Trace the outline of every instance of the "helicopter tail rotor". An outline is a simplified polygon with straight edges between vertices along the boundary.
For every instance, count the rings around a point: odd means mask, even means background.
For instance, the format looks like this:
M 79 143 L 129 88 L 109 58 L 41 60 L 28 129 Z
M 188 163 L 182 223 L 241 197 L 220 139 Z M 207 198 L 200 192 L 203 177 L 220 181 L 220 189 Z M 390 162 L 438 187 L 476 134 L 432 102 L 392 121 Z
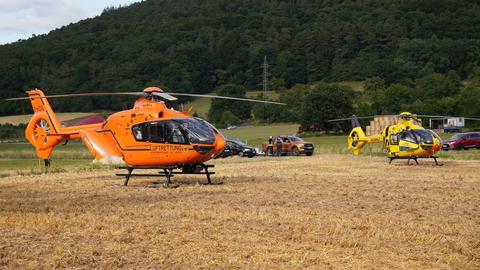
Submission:
M 348 148 L 353 151 L 355 155 L 359 155 L 362 149 L 368 141 L 361 127 L 359 126 L 358 126 L 353 128 L 348 137 Z

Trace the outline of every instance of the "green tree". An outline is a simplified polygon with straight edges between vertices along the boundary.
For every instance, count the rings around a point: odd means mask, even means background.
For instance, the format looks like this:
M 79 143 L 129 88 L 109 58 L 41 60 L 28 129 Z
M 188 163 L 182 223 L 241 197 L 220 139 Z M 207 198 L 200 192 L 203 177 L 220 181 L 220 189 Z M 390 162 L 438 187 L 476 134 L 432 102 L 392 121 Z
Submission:
M 374 95 L 378 93 L 384 92 L 386 88 L 385 83 L 385 81 L 381 78 L 377 76 L 365 80 L 363 84 L 365 93 L 370 95 Z
M 401 106 L 404 104 L 408 104 L 415 101 L 414 93 L 414 89 L 410 88 L 410 87 L 398 84 L 394 84 L 389 86 L 381 96 L 380 100 L 381 102 L 382 114 L 397 114 L 401 112 Z
M 235 125 L 239 123 L 240 121 L 240 119 L 231 112 L 229 111 L 224 111 L 222 114 L 221 119 L 219 125 L 219 127 L 224 128 L 228 126 L 229 125 Z
M 326 120 L 328 120 L 351 115 L 353 108 L 352 104 L 355 97 L 355 92 L 349 87 L 335 85 L 331 85 L 323 83 L 317 83 L 308 91 L 304 97 L 301 109 L 301 115 L 302 117 L 301 122 L 305 129 L 306 130 L 323 130 L 328 129 L 334 125 Z
M 480 87 L 478 86 L 470 86 L 465 88 L 460 92 L 459 105 L 460 110 L 458 111 L 460 112 L 462 116 L 469 117 L 480 117 L 480 108 L 479 104 L 480 98 Z
M 420 100 L 434 99 L 452 96 L 456 95 L 459 91 L 459 89 L 455 83 L 446 77 L 440 74 L 435 73 L 424 76 L 416 81 L 416 86 L 415 90 L 417 98 L 422 99 Z
M 480 86 L 480 67 L 475 67 L 469 75 L 468 79 L 471 84 L 475 86 Z
M 229 111 L 236 117 L 241 120 L 245 120 L 251 118 L 251 110 L 252 106 L 250 102 L 237 101 L 221 99 L 214 99 L 208 113 L 208 117 L 210 121 L 217 124 L 222 123 L 222 119 L 224 112 Z M 234 97 L 245 98 L 246 88 L 240 85 L 230 84 L 226 84 L 216 89 L 216 94 L 222 96 L 227 96 Z

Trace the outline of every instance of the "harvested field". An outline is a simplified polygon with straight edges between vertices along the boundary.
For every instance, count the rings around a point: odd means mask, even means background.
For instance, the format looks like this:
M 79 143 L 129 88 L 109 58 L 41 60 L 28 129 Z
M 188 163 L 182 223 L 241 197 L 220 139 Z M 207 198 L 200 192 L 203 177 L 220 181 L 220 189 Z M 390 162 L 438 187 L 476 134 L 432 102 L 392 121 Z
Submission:
M 178 189 L 146 188 L 150 181 L 143 179 L 132 179 L 129 188 L 118 186 L 123 180 L 113 176 L 112 170 L 0 178 L 0 268 L 23 269 L 53 268 L 108 269 L 116 268 L 137 269 L 312 269 L 324 268 L 375 269 L 381 268 L 440 269 L 480 269 L 480 161 L 448 160 L 444 167 L 432 167 L 430 162 L 422 161 L 421 166 L 408 166 L 401 160 L 389 165 L 386 158 L 320 154 L 312 157 L 259 158 L 249 159 L 234 158 L 214 161 L 217 166 L 215 179 L 224 181 L 224 185 L 202 186 L 190 178 L 177 177 L 181 185 Z

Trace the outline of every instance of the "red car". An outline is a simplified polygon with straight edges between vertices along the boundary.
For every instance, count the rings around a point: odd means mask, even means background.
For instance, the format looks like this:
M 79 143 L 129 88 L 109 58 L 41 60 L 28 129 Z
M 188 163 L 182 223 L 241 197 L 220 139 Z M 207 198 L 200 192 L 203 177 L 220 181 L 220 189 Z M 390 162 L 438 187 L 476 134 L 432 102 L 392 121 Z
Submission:
M 442 149 L 442 150 L 446 151 L 455 149 L 456 150 L 460 150 L 464 149 L 475 148 L 480 149 L 480 133 L 476 132 L 472 132 L 468 133 L 459 133 L 454 135 L 449 139 L 443 142 Z

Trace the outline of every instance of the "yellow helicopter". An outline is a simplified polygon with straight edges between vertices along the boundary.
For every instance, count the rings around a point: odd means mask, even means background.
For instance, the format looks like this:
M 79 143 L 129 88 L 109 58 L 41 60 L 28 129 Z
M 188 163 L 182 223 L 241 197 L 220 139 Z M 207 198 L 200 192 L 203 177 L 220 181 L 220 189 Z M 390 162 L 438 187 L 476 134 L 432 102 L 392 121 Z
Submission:
M 352 116 L 352 129 L 348 137 L 348 147 L 355 155 L 359 155 L 363 147 L 369 143 L 382 143 L 388 158 L 390 159 L 389 164 L 396 159 L 408 159 L 407 165 L 413 160 L 418 164 L 417 158 L 432 158 L 437 166 L 444 165 L 438 163 L 436 153 L 441 150 L 442 140 L 434 131 L 426 129 L 414 122 L 417 120 L 416 116 L 408 112 L 403 112 L 399 115 L 399 119 L 397 124 L 385 127 L 378 135 L 366 136 L 360 125 L 357 117 Z M 336 119 L 331 121 L 348 120 L 346 119 Z

